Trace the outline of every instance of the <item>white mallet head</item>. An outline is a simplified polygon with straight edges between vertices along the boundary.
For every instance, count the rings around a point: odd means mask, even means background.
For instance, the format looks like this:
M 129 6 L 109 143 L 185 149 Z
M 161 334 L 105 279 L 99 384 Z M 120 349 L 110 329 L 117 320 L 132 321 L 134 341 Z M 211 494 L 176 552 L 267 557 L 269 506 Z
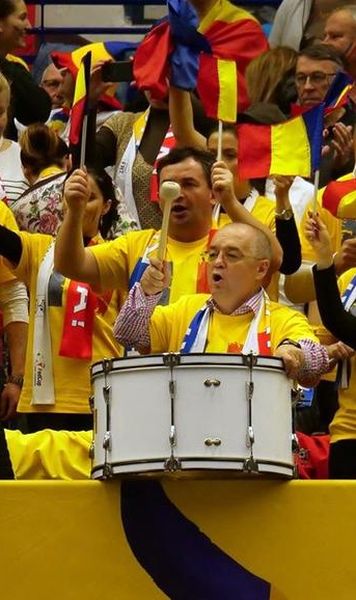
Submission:
M 160 199 L 167 203 L 167 201 L 171 202 L 177 198 L 181 195 L 181 189 L 180 185 L 176 182 L 172 181 L 166 181 L 161 184 L 159 192 Z

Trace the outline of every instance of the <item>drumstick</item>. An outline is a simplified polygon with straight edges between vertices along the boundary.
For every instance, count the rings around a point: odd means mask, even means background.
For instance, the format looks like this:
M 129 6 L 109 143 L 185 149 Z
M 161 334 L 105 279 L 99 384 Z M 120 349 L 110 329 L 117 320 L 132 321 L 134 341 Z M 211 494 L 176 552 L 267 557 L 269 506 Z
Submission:
M 180 185 L 176 182 L 172 181 L 164 181 L 160 187 L 159 193 L 160 199 L 164 201 L 162 225 L 159 244 L 158 251 L 158 259 L 162 261 L 164 260 L 166 252 L 167 241 L 169 220 L 172 203 L 175 199 L 179 197 L 181 193 Z

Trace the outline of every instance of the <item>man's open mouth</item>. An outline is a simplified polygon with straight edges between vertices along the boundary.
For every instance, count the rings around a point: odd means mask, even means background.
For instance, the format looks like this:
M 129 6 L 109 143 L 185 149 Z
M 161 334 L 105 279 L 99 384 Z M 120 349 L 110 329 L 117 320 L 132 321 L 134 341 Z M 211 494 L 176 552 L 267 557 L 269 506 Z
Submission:
M 214 282 L 220 282 L 222 280 L 222 276 L 218 273 L 213 273 L 212 277 Z

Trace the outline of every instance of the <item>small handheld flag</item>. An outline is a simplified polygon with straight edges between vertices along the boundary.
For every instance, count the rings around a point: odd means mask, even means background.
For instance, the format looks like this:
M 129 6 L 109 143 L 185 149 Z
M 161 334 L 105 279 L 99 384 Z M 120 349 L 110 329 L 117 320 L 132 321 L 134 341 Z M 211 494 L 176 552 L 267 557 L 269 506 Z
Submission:
M 71 120 L 70 126 L 69 141 L 72 146 L 77 146 L 81 143 L 80 164 L 81 168 L 85 162 L 86 136 L 87 118 L 89 107 L 89 90 L 90 82 L 91 60 L 91 52 L 88 52 L 82 59 L 79 69 L 75 85 L 75 89 L 73 103 L 70 116 Z

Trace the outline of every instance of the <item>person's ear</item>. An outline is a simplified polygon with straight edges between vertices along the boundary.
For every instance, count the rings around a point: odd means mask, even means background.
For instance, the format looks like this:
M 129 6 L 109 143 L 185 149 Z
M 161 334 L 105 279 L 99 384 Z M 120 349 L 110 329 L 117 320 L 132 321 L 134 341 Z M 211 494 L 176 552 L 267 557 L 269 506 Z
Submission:
M 257 268 L 257 279 L 261 281 L 264 279 L 268 272 L 270 265 L 270 261 L 267 259 L 262 259 L 261 261 L 260 259 Z
M 101 216 L 103 216 L 108 213 L 110 209 L 112 204 L 112 200 L 110 199 L 104 203 L 103 208 L 101 214 Z

